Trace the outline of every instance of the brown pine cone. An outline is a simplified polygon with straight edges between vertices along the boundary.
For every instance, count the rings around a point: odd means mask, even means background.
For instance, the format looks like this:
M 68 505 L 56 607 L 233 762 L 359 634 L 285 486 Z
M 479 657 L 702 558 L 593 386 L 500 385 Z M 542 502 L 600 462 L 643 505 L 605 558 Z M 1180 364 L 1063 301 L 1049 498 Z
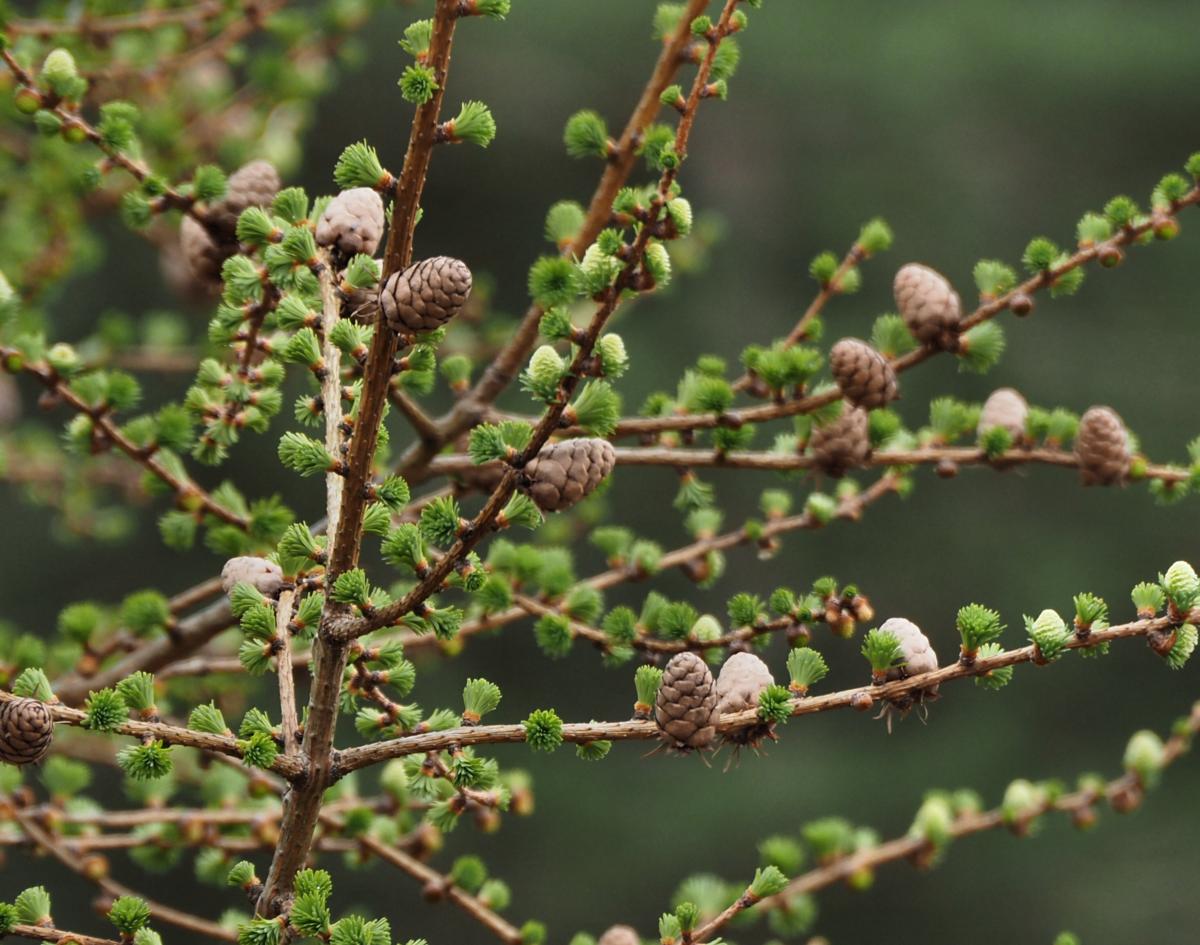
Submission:
M 600 937 L 596 945 L 641 945 L 641 940 L 636 930 L 627 925 L 615 925 L 606 930 Z
M 394 331 L 407 333 L 432 331 L 448 321 L 459 312 L 471 291 L 472 277 L 469 268 L 460 260 L 443 256 L 423 260 L 389 277 L 379 292 L 379 303 L 388 324 Z
M 871 454 L 868 417 L 863 409 L 846 404 L 838 418 L 814 428 L 810 436 L 809 445 L 820 469 L 834 477 L 840 477 L 850 469 L 863 465 Z
M 272 164 L 264 160 L 256 160 L 243 165 L 228 177 L 225 196 L 209 207 L 208 219 L 227 240 L 236 240 L 236 226 L 238 218 L 243 211 L 252 206 L 269 207 L 283 185 L 278 173 Z
M 547 445 L 524 467 L 524 490 L 544 512 L 562 511 L 572 506 L 595 490 L 612 471 L 616 460 L 615 451 L 608 441 L 597 438 L 580 438 Z
M 708 667 L 700 657 L 691 652 L 681 652 L 672 657 L 665 668 L 656 701 L 655 712 L 656 723 L 671 747 L 680 751 L 707 748 L 717 735 L 715 726 L 719 715 L 715 682 Z
M 721 714 L 736 712 L 758 707 L 759 695 L 775 682 L 770 670 L 762 659 L 752 653 L 742 652 L 730 657 L 722 666 L 716 681 L 718 708 Z
M 835 344 L 830 353 L 830 367 L 837 384 L 846 400 L 857 406 L 870 409 L 884 406 L 898 397 L 897 380 L 893 369 L 881 354 L 865 342 L 851 338 L 845 338 Z
M 0 703 L 0 761 L 15 765 L 24 765 L 38 762 L 46 755 L 52 740 L 54 723 L 51 713 L 42 701 L 26 698 L 17 698 Z
M 1086 411 L 1081 419 L 1075 440 L 1074 453 L 1079 463 L 1081 479 L 1084 485 L 1108 485 L 1122 482 L 1129 472 L 1131 461 L 1131 452 L 1128 433 L 1119 415 L 1107 406 L 1093 406 Z
M 190 216 L 184 216 L 180 224 L 179 237 L 180 249 L 196 287 L 206 292 L 218 291 L 221 286 L 221 271 L 224 260 L 234 253 L 236 247 L 226 243 L 218 243 L 210 234 L 206 227 Z
M 1013 388 L 1001 388 L 994 391 L 986 400 L 981 411 L 976 434 L 981 437 L 991 429 L 1000 428 L 1006 430 L 1010 435 L 1015 446 L 1025 442 L 1028 407 L 1025 398 Z
M 958 295 L 948 281 L 939 273 L 924 265 L 912 263 L 904 266 L 897 272 L 894 282 L 894 297 L 900 314 L 914 336 L 923 343 L 936 343 L 948 348 L 961 317 L 961 303 Z
M 343 191 L 333 198 L 326 207 L 317 224 L 315 237 L 319 245 L 331 247 L 338 253 L 347 258 L 359 253 L 373 255 L 380 244 L 385 224 L 384 206 L 380 195 L 373 188 L 359 187 Z
M 245 582 L 256 588 L 259 592 L 267 596 L 275 596 L 283 586 L 283 575 L 279 565 L 264 558 L 252 556 L 240 556 L 229 559 L 223 567 L 221 574 L 221 585 L 224 593 L 229 594 L 237 583 Z

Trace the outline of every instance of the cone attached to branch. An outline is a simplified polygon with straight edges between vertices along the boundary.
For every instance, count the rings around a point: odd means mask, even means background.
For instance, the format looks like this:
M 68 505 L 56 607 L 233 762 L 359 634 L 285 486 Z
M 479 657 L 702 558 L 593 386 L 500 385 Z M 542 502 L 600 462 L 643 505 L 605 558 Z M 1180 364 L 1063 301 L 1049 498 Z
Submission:
M 635 929 L 627 925 L 614 925 L 605 931 L 598 940 L 597 945 L 641 945 L 641 939 Z
M 472 288 L 472 274 L 464 262 L 450 257 L 439 256 L 421 261 L 400 272 L 394 273 L 386 280 L 379 293 L 379 303 L 387 323 L 392 330 L 401 333 L 421 333 L 435 330 L 459 313 Z
M 52 740 L 54 724 L 53 717 L 45 704 L 35 699 L 18 698 L 0 703 L 0 761 L 15 765 L 25 765 L 38 762 L 46 755 Z
M 608 441 L 597 438 L 578 438 L 544 446 L 525 467 L 522 488 L 544 512 L 558 512 L 569 508 L 594 491 L 611 472 L 616 462 L 615 450 Z
M 235 238 L 237 221 L 242 212 L 250 207 L 269 207 L 281 188 L 282 184 L 278 171 L 269 161 L 257 160 L 245 164 L 228 177 L 225 196 L 210 206 L 208 220 L 221 230 L 223 235 L 231 239 Z
M 252 586 L 265 596 L 275 596 L 283 587 L 283 574 L 279 565 L 265 558 L 253 556 L 238 556 L 228 560 L 222 568 L 221 577 L 221 585 L 224 593 L 229 594 L 239 582 L 244 582 Z
M 835 344 L 830 353 L 830 366 L 834 377 L 845 399 L 857 406 L 870 409 L 884 406 L 898 397 L 898 387 L 895 373 L 883 355 L 866 343 L 857 339 L 845 338 Z
M 708 667 L 700 657 L 691 652 L 682 652 L 675 655 L 665 667 L 655 706 L 655 720 L 669 746 L 679 751 L 700 750 L 710 746 L 716 735 L 716 724 L 719 714 L 716 684 Z
M 822 425 L 815 427 L 810 437 L 809 443 L 819 468 L 833 477 L 840 477 L 850 469 L 863 465 L 871 454 L 868 417 L 864 410 L 847 404 L 839 417 Z
M 988 397 L 983 406 L 977 428 L 978 437 L 982 437 L 992 429 L 1003 429 L 1009 434 L 1013 445 L 1021 445 L 1026 439 L 1026 425 L 1028 414 L 1028 406 L 1024 397 L 1013 388 L 999 388 Z
M 329 247 L 345 258 L 361 253 L 373 256 L 380 243 L 385 225 L 385 217 L 382 199 L 374 188 L 360 187 L 343 191 L 331 200 L 318 221 L 315 234 L 318 244 Z
M 886 680 L 892 681 L 934 671 L 938 668 L 938 658 L 928 638 L 916 623 L 904 618 L 894 617 L 885 621 L 879 628 L 882 633 L 891 633 L 899 643 L 900 663 L 887 671 Z M 890 709 L 896 709 L 904 716 L 914 705 L 935 700 L 938 695 L 938 686 L 934 685 L 889 700 L 889 705 L 885 710 L 890 731 L 891 722 Z
M 897 273 L 894 282 L 894 296 L 898 311 L 914 336 L 921 342 L 951 349 L 961 317 L 961 304 L 958 294 L 943 276 L 931 268 L 917 263 L 904 265 Z
M 1120 416 L 1111 408 L 1104 406 L 1093 406 L 1081 417 L 1075 441 L 1074 453 L 1079 463 L 1081 479 L 1084 485 L 1109 485 L 1122 482 L 1128 474 L 1132 459 L 1128 433 Z
M 722 666 L 716 681 L 719 715 L 758 708 L 760 695 L 775 682 L 770 670 L 764 661 L 752 653 L 743 652 L 732 655 Z M 724 739 L 739 746 L 748 744 L 755 746 L 765 737 L 774 738 L 772 724 L 764 723 L 726 733 Z

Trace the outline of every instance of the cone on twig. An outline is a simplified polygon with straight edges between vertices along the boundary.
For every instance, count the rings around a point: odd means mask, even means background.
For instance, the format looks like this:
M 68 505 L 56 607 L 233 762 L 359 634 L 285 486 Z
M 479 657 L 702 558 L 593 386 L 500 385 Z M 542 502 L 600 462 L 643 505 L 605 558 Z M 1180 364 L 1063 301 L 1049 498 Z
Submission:
M 880 631 L 892 633 L 899 642 L 903 663 L 888 670 L 885 681 L 892 681 L 930 672 L 938 668 L 938 658 L 928 638 L 916 623 L 905 618 L 895 617 L 887 620 L 879 627 Z M 889 732 L 891 728 L 891 714 L 894 709 L 904 716 L 916 705 L 936 700 L 938 696 L 938 685 L 933 685 L 889 700 L 881 715 L 887 717 Z
M 732 655 L 722 666 L 716 680 L 719 715 L 744 711 L 758 708 L 760 694 L 775 683 L 772 673 L 764 661 L 752 653 L 742 652 Z M 725 734 L 724 739 L 738 746 L 745 745 L 757 746 L 764 737 L 774 739 L 773 726 L 769 722 L 732 731 Z
M 1119 415 L 1107 406 L 1093 406 L 1085 412 L 1080 421 L 1075 440 L 1074 452 L 1079 464 L 1081 479 L 1084 485 L 1108 485 L 1122 482 L 1129 473 L 1132 458 L 1128 433 Z
M 380 243 L 384 229 L 385 217 L 382 199 L 374 188 L 358 187 L 343 191 L 333 198 L 326 207 L 317 224 L 315 235 L 318 244 L 329 247 L 345 258 L 361 253 L 373 256 Z
M 54 725 L 53 717 L 45 704 L 35 699 L 16 698 L 0 703 L 0 761 L 15 765 L 25 765 L 39 762 L 46 754 L 52 741 Z
M 611 472 L 616 462 L 615 450 L 608 441 L 597 438 L 580 438 L 547 445 L 524 467 L 522 488 L 544 512 L 558 512 L 569 508 L 594 491 Z
M 188 215 L 182 219 L 179 232 L 180 248 L 196 288 L 206 292 L 220 291 L 221 283 L 221 269 L 225 260 L 238 251 L 236 230 L 238 218 L 243 211 L 252 206 L 269 207 L 282 186 L 278 173 L 269 162 L 258 160 L 244 165 L 228 177 L 225 197 L 208 205 L 204 225 Z
M 265 558 L 250 556 L 238 556 L 228 560 L 222 568 L 221 577 L 222 590 L 228 595 L 239 581 L 248 583 L 261 593 L 269 597 L 277 595 L 283 585 L 283 575 L 279 565 Z
M 707 748 L 714 741 L 719 713 L 715 681 L 708 667 L 700 657 L 689 651 L 676 654 L 665 667 L 655 706 L 655 720 L 670 748 L 683 752 Z
M 981 411 L 977 429 L 978 436 L 982 438 L 988 431 L 999 428 L 1008 432 L 1015 447 L 1023 444 L 1027 440 L 1026 427 L 1028 412 L 1028 406 L 1024 397 L 1016 389 L 1006 387 L 995 390 L 986 400 Z
M 897 272 L 894 282 L 894 296 L 898 311 L 914 336 L 921 342 L 953 349 L 961 314 L 961 303 L 958 295 L 951 285 L 939 272 L 921 264 L 911 263 L 904 266 Z
M 810 437 L 809 444 L 819 468 L 833 477 L 840 477 L 850 469 L 863 465 L 871 454 L 868 417 L 863 409 L 846 404 L 839 417 L 813 429 Z
M 450 257 L 439 256 L 420 261 L 390 276 L 379 291 L 379 303 L 388 326 L 398 333 L 420 333 L 435 330 L 459 313 L 472 288 L 472 274 L 464 262 Z
M 898 397 L 898 386 L 894 371 L 883 355 L 866 343 L 855 338 L 844 338 L 835 344 L 830 353 L 830 366 L 834 377 L 845 399 L 857 406 L 870 409 L 884 406 Z

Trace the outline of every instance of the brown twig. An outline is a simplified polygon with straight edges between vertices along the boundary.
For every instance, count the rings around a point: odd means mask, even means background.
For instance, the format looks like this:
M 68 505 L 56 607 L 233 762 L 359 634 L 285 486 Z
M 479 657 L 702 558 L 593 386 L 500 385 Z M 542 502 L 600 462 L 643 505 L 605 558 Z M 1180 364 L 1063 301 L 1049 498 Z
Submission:
M 795 698 L 790 703 L 792 716 L 810 715 L 837 709 L 860 708 L 865 695 L 867 705 L 898 700 L 953 680 L 978 677 L 1002 668 L 1038 661 L 1040 657 L 1035 646 L 1031 645 L 976 659 L 970 666 L 959 662 L 928 672 L 882 684 L 857 687 L 824 695 Z M 470 745 L 523 742 L 526 737 L 525 726 L 518 724 L 497 724 L 404 736 L 344 750 L 340 756 L 340 770 L 350 772 L 391 758 Z M 1177 626 L 1182 622 L 1200 620 L 1200 608 L 1186 615 L 1153 617 L 1091 631 L 1086 637 L 1074 636 L 1065 646 L 1071 649 L 1087 649 L 1122 639 L 1144 637 Z M 572 723 L 562 726 L 563 741 L 581 743 L 599 740 L 645 740 L 660 737 L 659 729 L 653 721 L 630 720 L 613 722 Z M 716 726 L 719 732 L 730 732 L 761 724 L 756 708 L 723 715 Z

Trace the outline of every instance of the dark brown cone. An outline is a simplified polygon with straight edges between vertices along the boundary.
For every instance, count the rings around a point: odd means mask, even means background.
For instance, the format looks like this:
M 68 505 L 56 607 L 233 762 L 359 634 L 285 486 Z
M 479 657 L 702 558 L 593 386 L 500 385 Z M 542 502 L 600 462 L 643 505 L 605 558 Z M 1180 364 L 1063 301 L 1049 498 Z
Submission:
M 0 703 L 0 761 L 15 765 L 25 765 L 39 762 L 48 751 L 52 740 L 54 724 L 52 716 L 46 706 L 41 701 L 25 698 L 19 698 Z
M 616 458 L 612 445 L 608 441 L 596 438 L 579 438 L 544 446 L 523 470 L 526 482 L 524 490 L 544 512 L 562 511 L 572 506 L 595 490 L 612 471 Z
M 1095 405 L 1085 412 L 1081 419 L 1075 441 L 1074 453 L 1079 463 L 1081 479 L 1084 485 L 1108 485 L 1122 482 L 1129 472 L 1131 461 L 1128 433 L 1119 415 L 1109 407 Z
M 331 247 L 338 253 L 347 258 L 359 253 L 373 255 L 380 244 L 385 224 L 384 206 L 380 195 L 372 188 L 360 187 L 343 191 L 330 201 L 318 222 L 315 235 L 318 245 Z
M 233 247 L 217 243 L 203 225 L 190 216 L 184 216 L 181 222 L 179 232 L 180 250 L 187 264 L 187 268 L 197 288 L 207 292 L 219 290 L 221 283 L 221 270 L 223 261 L 235 251 Z
M 401 333 L 416 333 L 432 331 L 444 324 L 457 314 L 465 302 L 471 290 L 472 278 L 469 268 L 460 260 L 443 256 L 423 260 L 389 277 L 379 292 L 379 305 L 391 330 Z
M 857 339 L 845 338 L 834 344 L 830 354 L 830 364 L 833 375 L 844 397 L 854 405 L 869 409 L 881 407 L 896 399 L 898 395 L 897 381 L 894 371 L 882 355 L 868 344 Z
M 823 425 L 813 428 L 809 444 L 820 469 L 835 477 L 840 477 L 850 469 L 863 465 L 871 454 L 868 417 L 865 411 L 857 407 L 846 405 L 839 417 Z
M 719 715 L 715 682 L 709 669 L 702 659 L 691 651 L 675 654 L 665 667 L 655 706 L 655 720 L 664 737 L 672 747 L 682 751 L 707 748 L 717 735 L 715 726 Z

